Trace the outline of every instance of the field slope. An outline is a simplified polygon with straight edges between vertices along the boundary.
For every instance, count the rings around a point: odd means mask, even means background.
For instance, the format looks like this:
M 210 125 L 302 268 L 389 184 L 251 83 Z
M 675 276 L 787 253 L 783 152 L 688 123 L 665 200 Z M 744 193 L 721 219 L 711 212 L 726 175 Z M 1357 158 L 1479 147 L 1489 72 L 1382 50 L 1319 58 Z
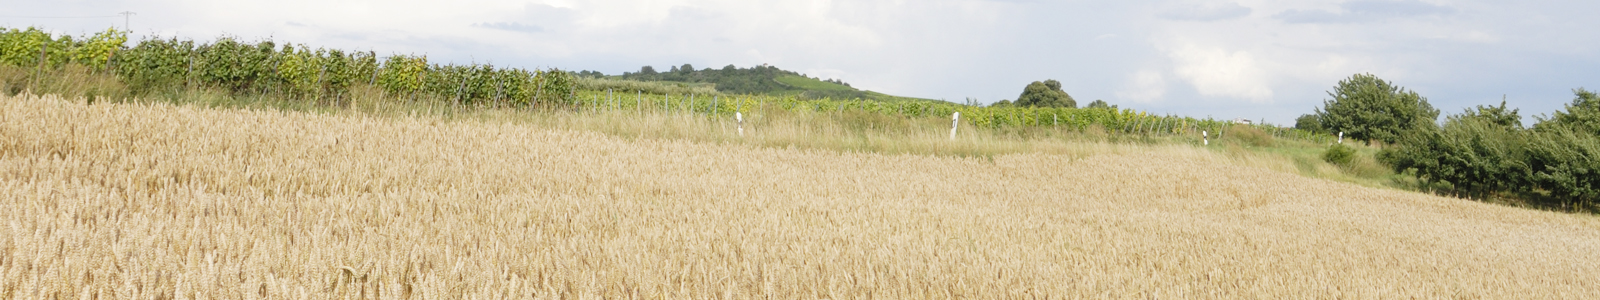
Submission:
M 109 104 L 34 97 L 0 97 L 0 298 L 563 298 L 593 296 L 624 298 L 1106 298 L 1600 298 L 1600 222 L 1590 216 L 1543 212 L 1329 182 L 1232 164 L 1226 156 L 1188 146 L 1126 147 L 1126 152 L 1077 158 L 1037 154 L 968 158 L 798 150 L 644 139 L 626 140 L 599 134 L 477 121 L 447 122 L 426 118 L 385 118 L 155 105 Z

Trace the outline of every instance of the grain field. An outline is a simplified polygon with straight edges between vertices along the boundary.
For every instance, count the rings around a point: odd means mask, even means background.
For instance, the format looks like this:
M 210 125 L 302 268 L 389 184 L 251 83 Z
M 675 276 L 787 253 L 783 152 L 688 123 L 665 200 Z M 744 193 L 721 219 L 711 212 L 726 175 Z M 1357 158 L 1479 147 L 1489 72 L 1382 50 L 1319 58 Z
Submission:
M 600 134 L 484 121 L 446 122 L 423 117 L 373 117 L 131 104 L 95 104 L 49 97 L 0 97 L 0 298 L 145 299 L 599 299 L 737 299 L 1322 298 L 1600 298 L 1600 223 L 1595 217 L 1529 210 L 1318 180 L 1232 163 L 1227 156 L 1192 146 L 1082 145 L 1107 152 L 1082 156 L 1019 154 L 969 158 L 922 155 L 891 155 L 645 139 L 620 139 Z

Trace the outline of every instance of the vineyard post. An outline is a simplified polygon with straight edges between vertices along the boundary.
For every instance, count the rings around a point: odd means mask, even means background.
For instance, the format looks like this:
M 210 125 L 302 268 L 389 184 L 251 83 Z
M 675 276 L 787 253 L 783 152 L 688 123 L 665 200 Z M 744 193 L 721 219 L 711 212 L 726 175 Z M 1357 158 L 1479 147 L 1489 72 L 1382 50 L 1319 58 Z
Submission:
M 461 105 L 463 102 L 462 93 L 467 77 L 464 73 L 461 77 L 461 81 L 458 85 L 455 102 L 456 105 Z
M 44 42 L 41 46 L 39 63 L 34 78 L 33 82 L 34 82 L 32 89 L 37 90 L 39 83 L 42 79 L 42 71 L 44 67 L 46 60 L 46 50 L 48 46 L 51 41 L 51 39 L 47 36 Z M 34 93 L 38 93 L 36 90 Z
M 1053 120 L 1052 127 L 1058 127 L 1059 125 L 1059 115 L 1055 113 L 1053 113 Z
M 424 79 L 427 73 L 425 64 L 420 70 L 418 70 L 412 94 L 411 95 L 410 103 L 414 103 L 417 101 L 417 97 L 424 82 Z M 424 55 L 424 62 L 426 58 Z
M 605 105 L 607 109 L 608 110 L 612 109 L 613 103 L 612 105 L 613 99 L 613 90 L 608 88 L 607 91 L 607 96 L 606 100 Z
M 530 108 L 536 107 L 537 102 L 538 103 L 540 95 L 542 92 L 542 88 L 544 84 L 544 79 L 537 74 L 539 73 L 535 73 L 534 79 L 539 82 L 538 86 L 532 102 L 530 102 Z
M 708 112 L 712 117 L 716 116 L 718 111 L 717 110 L 719 103 L 720 97 L 715 95 L 712 103 L 708 108 Z
M 272 78 L 276 78 L 278 76 L 277 72 L 278 66 L 282 63 L 276 60 L 277 53 L 273 52 L 268 59 L 274 61 L 274 66 L 272 69 Z M 268 88 L 268 84 L 270 81 L 266 82 L 268 83 L 263 83 L 261 91 L 259 96 L 265 97 Z
M 377 59 L 374 51 L 369 51 L 369 55 L 374 61 L 374 69 L 372 74 L 369 80 L 369 86 L 375 84 L 375 79 L 378 73 L 381 68 L 381 63 Z
M 1204 130 L 1202 130 L 1203 143 L 1205 143 L 1202 145 L 1209 145 L 1209 139 L 1208 132 Z
M 637 90 L 636 93 L 636 110 L 639 114 L 643 115 L 642 96 L 642 90 Z
M 1342 144 L 1343 136 L 1344 135 L 1342 131 L 1341 130 L 1338 134 L 1338 139 L 1337 143 Z
M 504 85 L 504 78 L 497 78 L 496 93 L 494 97 L 494 104 L 497 108 L 501 106 L 501 103 L 500 103 Z
M 956 135 L 959 123 L 960 115 L 959 111 L 952 113 L 952 124 L 950 134 L 950 139 L 955 140 Z
M 316 100 L 321 105 L 322 96 L 324 91 L 323 82 L 324 78 L 327 68 L 325 61 L 319 60 L 319 72 L 317 81 L 315 85 L 316 91 L 317 91 Z
M 744 122 L 742 118 L 742 114 L 741 113 L 736 111 L 735 114 L 735 118 L 737 123 L 739 136 L 744 136 L 743 124 Z
M 111 74 L 112 66 L 112 61 L 115 56 L 116 50 L 118 49 L 114 48 L 108 54 L 106 61 L 106 67 L 104 72 L 108 73 L 106 74 Z
M 190 80 L 193 67 L 193 58 L 192 53 L 188 58 L 187 68 L 184 75 L 185 79 L 185 83 L 184 88 L 188 88 L 191 84 Z

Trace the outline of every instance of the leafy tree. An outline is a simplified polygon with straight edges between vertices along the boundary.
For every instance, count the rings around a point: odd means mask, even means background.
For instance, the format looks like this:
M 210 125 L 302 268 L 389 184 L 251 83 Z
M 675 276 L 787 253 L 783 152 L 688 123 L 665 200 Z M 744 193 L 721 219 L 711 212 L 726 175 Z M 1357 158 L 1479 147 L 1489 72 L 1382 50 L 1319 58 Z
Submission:
M 1295 129 L 1298 129 L 1318 133 L 1324 133 L 1328 132 L 1322 127 L 1322 122 L 1316 114 L 1305 114 L 1296 119 Z
M 1019 106 L 1046 107 L 1067 107 L 1076 108 L 1076 101 L 1069 95 L 1061 89 L 1061 85 L 1059 81 L 1051 79 L 1042 82 L 1036 81 L 1029 84 L 1015 102 Z
M 1565 105 L 1565 111 L 1558 111 L 1553 114 L 1550 119 L 1540 122 L 1536 127 L 1543 126 L 1547 127 L 1560 126 L 1568 127 L 1579 132 L 1585 132 L 1595 135 L 1600 135 L 1600 94 L 1580 88 L 1574 90 L 1575 98 L 1570 104 Z
M 678 71 L 682 73 L 691 73 L 695 70 L 692 64 L 685 63 L 680 67 L 678 67 Z
M 651 66 L 646 65 L 642 67 L 639 73 L 641 75 L 655 75 L 659 73 Z
M 1341 81 L 1329 94 L 1332 99 L 1325 101 L 1325 106 L 1315 111 L 1325 130 L 1343 132 L 1352 138 L 1370 141 L 1376 140 L 1388 143 L 1398 142 L 1402 134 L 1407 131 L 1434 128 L 1439 111 L 1431 106 L 1424 97 L 1369 74 L 1358 74 Z
M 1503 101 L 1500 106 L 1481 106 L 1447 118 L 1445 125 L 1438 129 L 1423 129 L 1404 132 L 1397 146 L 1380 152 L 1379 159 L 1395 168 L 1399 172 L 1411 171 L 1424 182 L 1443 187 L 1441 191 L 1460 196 L 1483 199 L 1495 194 L 1527 191 L 1529 166 L 1527 148 L 1528 139 L 1526 130 L 1521 127 L 1517 109 L 1508 110 Z
M 1528 151 L 1530 168 L 1528 177 L 1532 183 L 1548 192 L 1550 196 L 1568 206 L 1577 205 L 1586 206 L 1590 209 L 1600 209 L 1600 98 L 1593 92 L 1577 88 L 1573 102 L 1565 106 L 1565 111 L 1558 111 L 1550 118 L 1535 124 Z
M 1089 104 L 1087 107 L 1088 108 L 1109 109 L 1114 110 L 1118 108 L 1116 105 L 1110 105 L 1106 102 L 1102 100 L 1097 99 Z

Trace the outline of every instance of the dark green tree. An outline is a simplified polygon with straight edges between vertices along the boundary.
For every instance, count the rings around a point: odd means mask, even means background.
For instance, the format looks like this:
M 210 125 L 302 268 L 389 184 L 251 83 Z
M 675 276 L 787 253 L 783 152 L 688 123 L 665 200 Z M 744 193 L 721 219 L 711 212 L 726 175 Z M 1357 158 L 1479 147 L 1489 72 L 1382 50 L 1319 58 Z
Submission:
M 1450 194 L 1472 198 L 1484 199 L 1496 194 L 1524 192 L 1528 191 L 1528 132 L 1521 127 L 1517 109 L 1509 109 L 1503 101 L 1500 106 L 1479 106 L 1448 118 L 1443 128 L 1414 130 L 1401 133 L 1403 137 L 1396 146 L 1379 153 L 1378 158 L 1401 172 L 1413 172 L 1420 179 Z
M 655 75 L 659 73 L 651 66 L 646 65 L 642 67 L 639 73 L 641 75 Z
M 1556 111 L 1550 118 L 1539 123 L 1534 127 L 1568 127 L 1579 132 L 1585 132 L 1596 135 L 1600 135 L 1600 97 L 1595 92 L 1581 88 L 1573 90 L 1576 98 L 1570 103 L 1565 105 L 1565 111 Z
M 1060 82 L 1052 79 L 1041 82 L 1036 81 L 1029 84 L 1014 103 L 1019 106 L 1046 107 L 1063 107 L 1076 108 L 1076 102 L 1072 97 L 1062 90 Z
M 1528 151 L 1530 170 L 1528 177 L 1533 184 L 1546 191 L 1563 206 L 1593 210 L 1600 210 L 1600 98 L 1595 93 L 1581 88 L 1573 91 L 1576 96 L 1572 103 L 1566 105 L 1564 111 L 1557 111 L 1549 118 L 1535 124 Z
M 1097 99 L 1089 104 L 1086 108 L 1110 109 L 1114 110 L 1117 109 L 1117 105 L 1110 105 L 1106 102 L 1102 100 Z
M 1328 132 L 1322 127 L 1322 122 L 1316 114 L 1305 114 L 1296 119 L 1295 128 L 1298 129 L 1310 132 L 1319 133 L 1324 133 Z
M 1317 109 L 1315 113 L 1320 120 L 1323 128 L 1331 132 L 1343 132 L 1351 138 L 1369 141 L 1377 140 L 1387 143 L 1398 142 L 1403 132 L 1437 127 L 1435 122 L 1440 112 L 1431 106 L 1424 97 L 1369 74 L 1357 74 L 1342 81 L 1328 94 L 1332 99 L 1326 100 L 1323 108 Z

